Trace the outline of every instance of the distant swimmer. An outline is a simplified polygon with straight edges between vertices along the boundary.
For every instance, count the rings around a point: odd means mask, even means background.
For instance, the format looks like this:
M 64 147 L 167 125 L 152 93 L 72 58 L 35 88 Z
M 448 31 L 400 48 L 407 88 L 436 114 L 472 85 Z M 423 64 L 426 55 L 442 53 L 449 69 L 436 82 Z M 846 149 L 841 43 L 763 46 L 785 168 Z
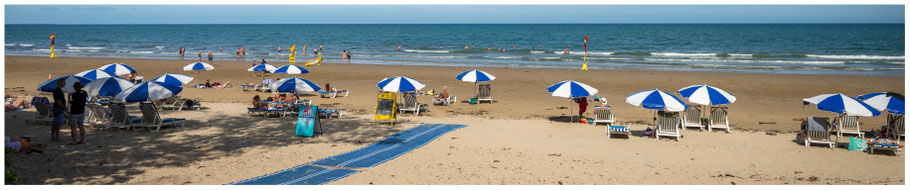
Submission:
M 213 55 L 212 51 L 210 49 L 207 55 L 208 57 L 208 61 L 212 62 L 212 64 L 214 64 Z
M 401 44 L 399 44 L 397 48 L 397 51 L 401 51 Z
M 444 46 L 439 46 L 440 49 L 444 48 L 442 47 Z
M 241 59 L 240 55 L 240 51 L 239 47 L 236 51 L 236 57 L 237 61 L 240 61 Z
M 510 47 L 513 49 L 515 49 L 517 47 L 513 45 L 513 46 Z
M 564 54 L 569 54 L 568 50 L 568 46 L 566 46 L 566 47 L 563 51 Z
M 198 53 L 198 61 L 201 62 L 202 60 L 202 53 L 201 49 Z
M 313 52 L 315 58 L 316 56 L 317 58 L 318 52 L 318 48 L 314 48 L 313 50 L 314 54 Z
M 489 47 L 488 45 L 488 52 L 492 51 L 492 47 Z
M 282 49 L 281 51 L 281 46 L 276 44 L 278 52 L 279 53 L 281 53 Z
M 223 46 L 220 46 L 220 52 L 223 53 Z
M 319 51 L 320 53 L 323 49 L 323 45 L 321 43 L 319 46 Z
M 464 48 L 464 50 L 467 50 L 469 46 L 467 44 Z
M 302 50 L 302 55 L 305 59 L 306 55 L 307 46 L 305 43 Z M 294 51 L 293 49 L 292 51 Z
M 245 58 L 246 54 L 245 48 L 242 46 L 240 48 L 242 57 Z
M 541 45 L 542 50 L 544 47 L 544 45 Z

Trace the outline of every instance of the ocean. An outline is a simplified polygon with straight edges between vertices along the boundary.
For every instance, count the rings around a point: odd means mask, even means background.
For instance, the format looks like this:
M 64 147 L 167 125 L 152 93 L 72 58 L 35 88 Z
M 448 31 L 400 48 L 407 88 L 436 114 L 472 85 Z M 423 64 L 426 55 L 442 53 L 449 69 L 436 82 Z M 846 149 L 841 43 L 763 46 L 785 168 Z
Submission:
M 839 74 L 903 76 L 905 68 L 904 24 L 546 24 L 349 24 L 253 25 L 239 24 L 235 25 L 6 25 L 5 46 L 6 55 L 49 56 L 49 34 L 56 33 L 56 53 L 63 57 L 99 57 L 177 59 L 178 47 L 187 47 L 186 60 L 197 60 L 197 52 L 213 52 L 217 61 L 236 63 L 235 52 L 242 45 L 247 51 L 247 59 L 241 63 L 247 64 L 253 59 L 267 59 L 271 64 L 286 63 L 290 45 L 297 44 L 297 62 L 301 63 L 313 57 L 312 48 L 323 45 L 325 62 L 340 62 L 342 50 L 352 50 L 352 63 L 365 64 L 461 66 L 473 67 L 548 68 L 580 68 L 583 62 L 585 36 L 587 35 L 587 63 L 590 69 L 614 69 L 692 71 L 719 71 L 761 73 Z

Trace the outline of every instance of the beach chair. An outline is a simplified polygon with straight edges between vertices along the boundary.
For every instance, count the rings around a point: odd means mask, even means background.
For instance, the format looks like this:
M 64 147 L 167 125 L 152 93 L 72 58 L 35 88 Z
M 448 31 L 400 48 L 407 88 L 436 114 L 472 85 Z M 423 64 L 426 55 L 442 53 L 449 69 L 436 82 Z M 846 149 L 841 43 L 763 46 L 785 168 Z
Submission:
M 420 104 L 417 100 L 416 96 L 417 95 L 412 92 L 410 93 L 405 93 L 402 95 L 404 102 L 399 108 L 399 113 L 402 113 L 406 111 L 414 112 L 416 116 L 420 114 L 419 113 L 422 107 L 426 107 L 426 104 Z
M 828 145 L 832 150 L 835 145 L 837 140 L 831 140 L 830 138 L 831 134 L 829 126 L 828 117 L 808 117 L 806 125 L 804 128 L 805 130 L 805 134 L 802 141 L 804 143 L 805 147 L 809 148 L 810 144 L 824 144 Z
M 165 98 L 164 101 L 160 102 L 156 102 L 156 106 L 157 105 L 162 109 L 178 109 L 177 102 L 180 100 L 175 96 L 170 96 L 172 97 Z
M 173 103 L 174 109 L 175 107 L 178 111 L 182 111 L 183 108 L 190 109 L 200 110 L 201 108 L 201 103 L 199 102 L 193 102 L 192 105 L 189 105 L 186 101 L 185 99 L 180 99 L 175 97 L 175 102 Z
M 322 98 L 327 98 L 346 97 L 348 94 L 348 90 L 339 90 L 327 91 L 321 90 L 323 91 L 318 91 L 318 92 Z
M 609 138 L 612 134 L 624 134 L 627 136 L 629 136 L 631 131 L 630 132 L 630 128 L 626 126 L 613 126 L 611 122 L 611 125 L 609 125 L 605 128 L 606 134 Z
M 434 98 L 433 97 L 434 105 L 440 105 L 447 106 L 453 103 L 456 103 L 457 101 L 457 97 L 455 96 L 450 96 L 445 99 Z
M 612 112 L 610 107 L 595 107 L 594 113 L 595 115 L 594 119 L 592 123 L 592 124 L 596 126 L 598 122 L 599 123 L 605 123 L 609 126 L 614 125 L 615 121 L 615 116 Z M 609 136 L 609 131 L 607 133 Z
M 889 114 L 888 116 L 889 126 L 891 127 L 891 131 L 894 136 L 895 139 L 899 141 L 904 140 L 905 134 L 905 132 L 904 115 L 896 114 Z M 893 123 L 890 122 L 893 121 Z
M 841 114 L 838 118 L 839 119 L 837 123 L 837 136 L 841 138 L 843 134 L 856 134 L 859 138 L 863 138 L 865 133 L 861 131 L 860 128 L 857 116 L 850 116 L 845 114 Z
M 111 112 L 111 121 L 107 125 L 108 128 L 115 127 L 119 130 L 125 128 L 128 130 L 132 129 L 134 123 L 138 123 L 142 120 L 139 117 L 131 116 L 128 113 L 123 103 L 112 103 L 108 105 Z
M 707 129 L 710 133 L 713 129 L 723 129 L 728 133 L 729 133 L 731 128 L 730 127 L 728 121 L 726 107 L 711 107 L 710 111 L 711 111 Z
M 86 126 L 93 127 L 97 127 L 104 128 L 108 127 L 108 123 L 112 122 L 111 114 L 104 109 L 103 105 L 96 103 L 87 103 L 86 106 L 86 118 L 85 122 Z
M 33 105 L 32 106 L 36 109 L 36 113 L 35 118 L 31 119 L 27 119 L 26 122 L 36 122 L 49 123 L 53 121 L 53 115 L 52 108 L 53 110 L 53 105 L 49 103 L 37 103 Z
M 697 107 L 689 107 L 684 111 L 683 118 L 683 130 L 686 130 L 690 127 L 696 127 L 703 131 L 704 131 L 705 126 L 702 122 L 701 117 L 701 110 Z
M 681 137 L 680 130 L 680 123 L 681 119 L 679 117 L 679 113 L 675 112 L 669 112 L 659 111 L 658 114 L 657 121 L 656 136 L 659 141 L 660 136 L 673 137 L 678 141 Z
M 490 84 L 481 84 L 483 85 L 478 85 L 478 92 L 477 99 L 477 103 L 481 103 L 483 101 L 488 101 L 491 103 L 493 103 L 493 99 L 491 95 L 491 89 Z
M 890 138 L 889 136 L 890 141 L 886 140 L 878 140 L 882 138 L 870 140 L 868 149 L 870 154 L 874 154 L 876 149 L 881 150 L 889 150 L 894 151 L 895 155 L 900 156 L 902 151 L 901 143 L 902 137 L 904 134 L 904 119 L 903 115 L 895 114 L 889 114 L 886 121 L 888 125 L 886 127 L 891 134 Z
M 165 126 L 172 125 L 178 128 L 183 127 L 186 120 L 185 118 L 168 118 L 162 119 L 159 114 L 157 109 L 153 103 L 140 103 L 140 109 L 142 113 L 141 121 L 133 126 L 140 127 L 147 127 L 150 131 L 155 132 L 159 131 L 161 126 Z M 153 130 L 152 128 L 156 128 Z

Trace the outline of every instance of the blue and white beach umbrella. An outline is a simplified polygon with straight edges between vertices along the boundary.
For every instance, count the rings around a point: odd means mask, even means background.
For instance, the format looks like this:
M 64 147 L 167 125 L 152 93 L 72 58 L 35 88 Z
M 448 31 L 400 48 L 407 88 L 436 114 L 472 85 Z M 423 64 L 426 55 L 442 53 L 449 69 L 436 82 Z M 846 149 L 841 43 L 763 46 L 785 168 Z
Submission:
M 735 97 L 721 89 L 712 86 L 704 85 L 694 85 L 683 88 L 678 91 L 683 98 L 688 98 L 689 102 L 698 104 L 703 105 L 717 105 L 728 104 L 733 103 L 736 99 Z
M 275 73 L 296 74 L 306 74 L 310 72 L 302 67 L 295 65 L 286 65 L 276 69 L 271 73 Z
M 183 67 L 184 71 L 198 71 L 213 70 L 214 68 L 213 66 L 207 63 L 203 62 L 196 62 Z
M 102 78 L 110 77 L 114 77 L 118 76 L 106 71 L 99 69 L 91 69 L 75 74 L 75 76 L 84 77 L 92 80 L 96 80 Z
M 272 72 L 277 69 L 275 66 L 268 64 L 260 64 L 249 68 L 248 71 L 251 72 L 260 72 L 264 71 L 268 72 Z
M 635 106 L 640 106 L 647 109 L 659 110 L 674 111 L 674 112 L 683 111 L 687 108 L 687 105 L 681 100 L 675 96 L 666 92 L 661 91 L 657 89 L 652 90 L 646 90 L 637 92 L 629 95 L 625 102 Z
M 415 91 L 421 89 L 425 87 L 425 85 L 414 79 L 408 77 L 402 76 L 397 76 L 392 78 L 386 78 L 382 80 L 378 83 L 378 87 L 383 91 L 392 92 L 406 92 Z
M 136 70 L 129 66 L 122 63 L 113 63 L 97 68 L 112 74 L 117 75 L 123 75 L 132 73 L 136 72 L 134 71 Z
M 552 93 L 552 96 L 556 96 L 561 97 L 570 98 L 587 97 L 596 94 L 598 90 L 586 84 L 579 82 L 570 80 L 566 80 L 550 86 L 547 89 L 547 91 Z
M 903 96 L 897 93 L 889 92 L 877 92 L 858 96 L 857 99 L 862 100 L 863 102 L 880 111 L 885 110 L 892 114 L 896 114 L 905 115 L 905 101 Z
M 125 79 L 117 77 L 107 77 L 98 79 L 90 83 L 83 88 L 90 96 L 94 96 L 111 97 L 115 96 L 121 92 L 133 86 L 133 83 Z
M 84 85 L 93 81 L 87 78 L 71 75 L 59 77 L 51 80 L 46 81 L 38 85 L 38 91 L 47 92 L 53 92 L 57 85 L 56 81 L 59 79 L 65 79 L 65 86 L 61 90 L 65 93 L 72 93 L 76 91 L 73 89 L 73 85 L 76 82 L 80 82 Z
M 495 79 L 495 76 L 492 75 L 483 71 L 478 70 L 474 69 L 474 70 L 467 71 L 456 76 L 456 79 L 459 80 L 467 82 L 478 82 L 491 81 Z
M 809 103 L 816 104 L 818 110 L 833 112 L 838 114 L 845 113 L 851 116 L 856 116 L 873 117 L 881 114 L 879 111 L 867 104 L 855 98 L 839 93 L 837 94 L 824 94 L 810 98 L 803 99 L 803 104 L 808 105 Z
M 307 92 L 315 92 L 320 90 L 321 88 L 317 85 L 307 80 L 302 78 L 292 77 L 283 78 L 269 85 L 270 90 L 274 92 L 300 93 Z
M 170 84 L 176 86 L 181 86 L 188 83 L 194 79 L 193 77 L 187 75 L 176 73 L 164 73 L 166 74 L 157 77 L 150 81 L 160 82 Z
M 149 100 L 158 100 L 167 98 L 175 95 L 182 91 L 183 88 L 181 87 L 159 82 L 149 81 L 148 81 L 135 85 L 123 91 L 115 96 L 115 100 L 121 101 L 129 103 L 134 102 L 141 102 Z

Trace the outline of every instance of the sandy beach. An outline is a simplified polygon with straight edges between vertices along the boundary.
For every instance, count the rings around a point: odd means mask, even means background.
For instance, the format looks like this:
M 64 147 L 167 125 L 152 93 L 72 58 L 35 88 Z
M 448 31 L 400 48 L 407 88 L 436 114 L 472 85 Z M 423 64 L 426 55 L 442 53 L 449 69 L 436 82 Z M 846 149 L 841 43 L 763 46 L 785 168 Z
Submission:
M 630 70 L 595 70 L 583 72 L 575 69 L 479 68 L 497 77 L 491 88 L 495 103 L 472 104 L 458 103 L 448 106 L 432 106 L 420 116 L 403 113 L 395 127 L 371 124 L 378 80 L 400 75 L 411 77 L 438 91 L 444 87 L 461 102 L 472 96 L 473 84 L 455 80 L 456 75 L 472 68 L 456 67 L 339 64 L 326 62 L 317 67 L 306 67 L 311 73 L 298 76 L 322 86 L 329 82 L 334 88 L 350 90 L 350 96 L 332 99 L 309 97 L 316 106 L 344 109 L 345 117 L 325 120 L 327 135 L 311 138 L 293 137 L 294 118 L 247 117 L 245 109 L 254 95 L 272 95 L 267 93 L 242 91 L 239 83 L 260 82 L 264 79 L 247 72 L 250 62 L 218 61 L 212 64 L 216 70 L 193 74 L 182 71 L 182 67 L 196 60 L 171 60 L 63 57 L 55 59 L 40 57 L 5 56 L 5 93 L 20 96 L 50 96 L 36 91 L 37 84 L 47 80 L 49 72 L 54 76 L 72 74 L 114 62 L 129 64 L 148 80 L 165 73 L 183 73 L 196 77 L 190 84 L 198 84 L 208 80 L 236 84 L 234 89 L 196 89 L 185 85 L 181 97 L 200 99 L 205 109 L 198 111 L 162 111 L 163 117 L 188 117 L 186 128 L 165 128 L 160 132 L 87 129 L 86 144 L 74 146 L 49 141 L 49 125 L 24 123 L 34 116 L 34 109 L 5 113 L 4 133 L 8 136 L 26 136 L 51 146 L 44 153 L 18 154 L 12 157 L 12 169 L 23 179 L 18 184 L 226 184 L 263 175 L 359 148 L 419 124 L 438 123 L 464 124 L 468 126 L 446 134 L 424 146 L 380 165 L 330 183 L 359 185 L 376 184 L 598 184 L 904 184 L 904 157 L 885 152 L 873 154 L 846 150 L 847 137 L 840 138 L 841 148 L 831 149 L 818 146 L 807 148 L 793 140 L 800 123 L 797 119 L 809 116 L 834 117 L 833 113 L 816 110 L 814 105 L 802 106 L 802 99 L 826 93 L 843 93 L 851 96 L 882 91 L 904 92 L 904 77 L 845 75 L 814 75 Z M 684 130 L 682 141 L 646 139 L 641 133 L 651 121 L 651 111 L 625 103 L 625 96 L 638 91 L 655 88 L 678 95 L 676 90 L 694 84 L 708 84 L 731 92 L 738 100 L 729 106 L 731 133 Z M 583 82 L 600 90 L 599 95 L 607 97 L 620 124 L 631 126 L 633 133 L 628 137 L 606 137 L 603 126 L 566 123 L 571 101 L 547 94 L 546 86 L 569 79 Z M 885 124 L 883 115 L 878 117 L 860 117 L 862 130 L 869 131 Z M 431 97 L 421 95 L 419 102 L 431 104 Z M 128 105 L 131 114 L 139 114 L 137 105 Z M 69 128 L 63 128 L 63 140 L 69 140 Z M 289 75 L 273 75 L 268 78 L 281 78 Z

